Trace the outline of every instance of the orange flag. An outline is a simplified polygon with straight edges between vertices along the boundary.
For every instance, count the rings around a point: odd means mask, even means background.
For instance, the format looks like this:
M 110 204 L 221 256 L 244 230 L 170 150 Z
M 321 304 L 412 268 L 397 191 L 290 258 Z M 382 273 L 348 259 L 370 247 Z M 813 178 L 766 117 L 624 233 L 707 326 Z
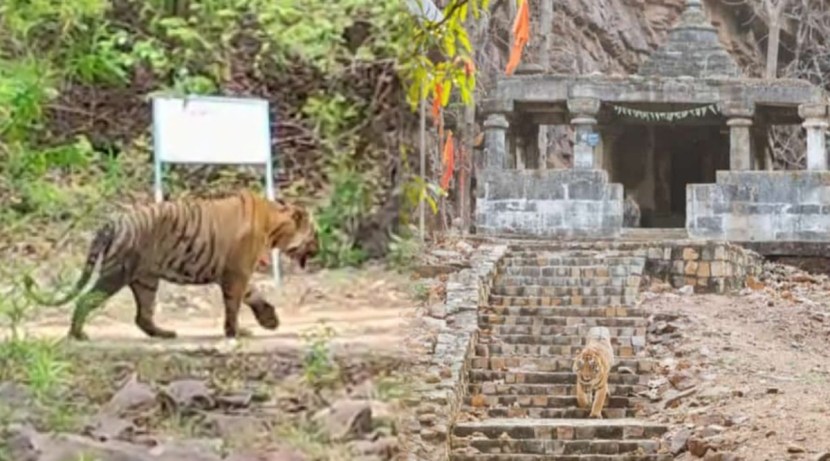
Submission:
M 444 172 L 441 179 L 441 188 L 447 192 L 454 168 L 454 144 L 451 130 L 447 130 L 447 136 L 443 152 Z
M 506 73 L 508 76 L 513 74 L 521 59 L 522 52 L 529 39 L 530 30 L 529 11 L 529 0 L 520 0 L 520 4 L 518 12 L 514 22 L 513 29 L 514 39 L 506 69 Z
M 440 82 L 435 82 L 435 92 L 433 101 L 432 106 L 432 113 L 434 125 L 438 125 L 440 113 L 441 103 L 442 98 L 443 88 Z

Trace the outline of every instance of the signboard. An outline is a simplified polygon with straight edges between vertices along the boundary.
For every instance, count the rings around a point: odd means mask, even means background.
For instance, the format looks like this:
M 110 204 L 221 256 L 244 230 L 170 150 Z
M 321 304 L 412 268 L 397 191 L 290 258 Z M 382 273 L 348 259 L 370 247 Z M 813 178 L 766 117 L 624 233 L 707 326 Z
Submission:
M 163 201 L 162 176 L 162 164 L 167 163 L 259 165 L 265 165 L 266 196 L 270 201 L 275 199 L 269 111 L 269 102 L 263 99 L 202 96 L 174 97 L 170 96 L 155 96 L 152 101 L 154 165 L 154 193 L 156 202 Z M 274 281 L 280 283 L 279 251 L 275 249 L 272 253 L 272 266 Z
M 592 132 L 590 133 L 584 133 L 583 136 L 583 141 L 592 147 L 596 147 L 599 143 L 600 141 L 600 137 L 598 133 L 594 133 Z

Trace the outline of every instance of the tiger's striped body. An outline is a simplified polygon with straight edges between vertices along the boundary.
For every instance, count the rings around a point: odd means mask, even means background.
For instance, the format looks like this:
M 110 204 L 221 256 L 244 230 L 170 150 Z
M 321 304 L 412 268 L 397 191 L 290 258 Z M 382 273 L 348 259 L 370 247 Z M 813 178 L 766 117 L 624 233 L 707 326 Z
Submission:
M 99 276 L 91 290 L 80 297 L 74 310 L 69 335 L 76 339 L 87 339 L 82 328 L 88 314 L 126 285 L 131 289 L 137 306 L 136 325 L 150 337 L 173 338 L 177 333 L 157 327 L 153 320 L 155 299 L 160 280 L 181 284 L 219 284 L 222 290 L 225 308 L 225 335 L 231 338 L 247 332 L 238 329 L 237 319 L 241 301 L 251 308 L 259 324 L 265 328 L 276 329 L 279 323 L 275 310 L 249 282 L 260 257 L 270 248 L 278 248 L 304 266 L 306 259 L 316 254 L 318 248 L 316 233 L 308 212 L 301 207 L 283 202 L 272 202 L 245 190 L 235 195 L 219 199 L 169 202 L 142 206 L 109 221 L 98 230 L 90 246 L 83 274 L 72 291 L 61 299 L 52 301 L 42 299 L 30 291 L 34 281 L 28 278 L 26 284 L 29 295 L 42 304 L 59 305 L 67 302 L 79 294 L 90 280 L 96 265 L 100 259 Z
M 602 418 L 601 412 L 607 400 L 608 386 L 608 375 L 615 362 L 613 350 L 610 340 L 610 330 L 606 327 L 592 327 L 587 334 L 586 346 L 582 349 L 575 359 L 573 367 L 573 371 L 577 376 L 576 391 L 577 402 L 580 408 L 591 406 L 590 418 Z

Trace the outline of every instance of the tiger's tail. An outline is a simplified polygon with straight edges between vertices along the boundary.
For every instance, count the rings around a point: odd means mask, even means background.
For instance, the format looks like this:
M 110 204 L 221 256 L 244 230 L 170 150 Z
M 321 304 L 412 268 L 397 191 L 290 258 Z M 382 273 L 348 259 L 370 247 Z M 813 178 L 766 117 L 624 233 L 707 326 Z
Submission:
M 115 225 L 111 222 L 106 224 L 98 230 L 89 248 L 85 265 L 80 278 L 70 292 L 60 299 L 46 299 L 39 294 L 34 292 L 33 287 L 37 284 L 29 274 L 25 275 L 23 281 L 27 297 L 42 305 L 51 306 L 56 306 L 64 304 L 75 298 L 80 293 L 90 280 L 96 264 L 101 257 L 108 250 L 115 238 Z

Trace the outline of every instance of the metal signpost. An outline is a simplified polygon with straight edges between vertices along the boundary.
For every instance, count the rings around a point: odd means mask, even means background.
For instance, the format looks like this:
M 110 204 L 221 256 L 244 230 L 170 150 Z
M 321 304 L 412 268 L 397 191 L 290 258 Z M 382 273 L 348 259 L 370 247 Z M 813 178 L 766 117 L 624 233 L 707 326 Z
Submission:
M 175 97 L 169 96 L 155 96 L 152 101 L 154 165 L 154 189 L 156 202 L 163 201 L 162 176 L 162 163 L 265 165 L 266 196 L 270 200 L 275 200 L 269 109 L 269 102 L 263 99 L 202 96 Z M 274 280 L 279 286 L 280 280 L 279 250 L 274 249 L 272 253 L 272 267 Z

